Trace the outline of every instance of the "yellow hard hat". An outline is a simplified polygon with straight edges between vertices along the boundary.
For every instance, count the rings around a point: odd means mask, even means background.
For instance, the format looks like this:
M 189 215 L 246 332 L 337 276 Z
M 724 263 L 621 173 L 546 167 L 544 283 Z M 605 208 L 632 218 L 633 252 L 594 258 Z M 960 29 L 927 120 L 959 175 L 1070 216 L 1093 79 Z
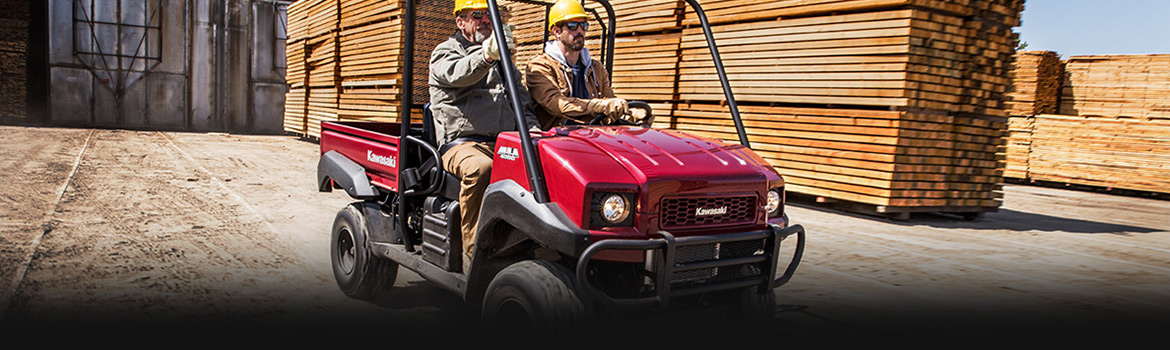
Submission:
M 461 10 L 468 9 L 488 9 L 488 4 L 486 0 L 455 0 L 455 4 L 453 14 L 457 16 Z
M 549 12 L 549 29 L 561 22 L 574 19 L 582 18 L 588 18 L 583 7 L 577 0 L 558 0 L 551 8 Z

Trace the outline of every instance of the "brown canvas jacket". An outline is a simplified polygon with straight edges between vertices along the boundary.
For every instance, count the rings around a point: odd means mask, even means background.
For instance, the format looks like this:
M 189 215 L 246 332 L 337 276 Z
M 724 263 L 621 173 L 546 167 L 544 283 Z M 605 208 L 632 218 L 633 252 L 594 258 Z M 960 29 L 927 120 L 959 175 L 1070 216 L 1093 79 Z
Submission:
M 559 48 L 554 40 L 546 43 L 545 51 L 530 61 L 527 68 L 525 78 L 528 89 L 533 99 L 541 108 L 534 108 L 542 129 L 546 130 L 567 120 L 574 120 L 581 123 L 588 122 L 592 116 L 587 110 L 588 100 L 571 97 L 571 71 L 561 57 Z M 592 98 L 616 98 L 611 86 L 608 72 L 600 61 L 589 57 L 587 49 L 582 51 L 582 59 L 587 58 L 590 62 L 586 70 L 586 83 Z

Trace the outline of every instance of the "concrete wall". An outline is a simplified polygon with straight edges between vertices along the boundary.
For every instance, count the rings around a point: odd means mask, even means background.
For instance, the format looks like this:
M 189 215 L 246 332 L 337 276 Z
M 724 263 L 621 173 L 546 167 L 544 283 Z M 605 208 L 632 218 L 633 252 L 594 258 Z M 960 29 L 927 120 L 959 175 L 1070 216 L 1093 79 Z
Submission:
M 282 133 L 282 115 L 285 91 L 283 12 L 286 2 L 257 0 L 51 0 L 49 4 L 49 123 L 58 125 L 111 127 L 154 130 L 213 131 L 240 133 Z M 147 45 L 142 45 L 142 28 L 97 25 L 92 31 L 87 24 L 74 22 L 74 16 L 102 21 L 159 26 L 157 30 L 147 29 Z M 123 59 L 120 64 L 110 53 L 140 54 L 157 59 Z M 82 51 L 101 52 L 107 55 L 84 55 Z

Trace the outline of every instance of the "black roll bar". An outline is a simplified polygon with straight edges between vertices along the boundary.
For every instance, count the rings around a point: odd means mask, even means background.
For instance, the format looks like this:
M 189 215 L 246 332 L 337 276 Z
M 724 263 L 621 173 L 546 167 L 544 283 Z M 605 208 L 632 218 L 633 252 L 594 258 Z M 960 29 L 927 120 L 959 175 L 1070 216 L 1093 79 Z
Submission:
M 404 28 L 403 78 L 402 99 L 399 111 L 399 117 L 401 125 L 400 132 L 400 140 L 407 140 L 410 135 L 411 109 L 413 101 L 413 80 L 415 21 L 415 0 L 405 0 L 403 8 Z M 403 228 L 408 227 L 408 220 L 406 200 L 406 195 L 398 195 L 398 227 Z M 398 179 L 406 179 L 406 171 L 411 168 L 408 157 L 399 157 L 398 170 L 399 168 Z M 405 250 L 412 253 L 416 250 L 409 234 L 401 234 Z M 399 148 L 406 147 L 407 142 L 400 142 Z
M 524 156 L 528 179 L 533 191 L 535 200 L 539 203 L 549 203 L 547 187 L 541 165 L 529 132 L 530 126 L 527 124 L 523 108 L 517 98 L 519 89 L 514 82 L 519 81 L 518 72 L 515 71 L 511 54 L 505 40 L 496 40 L 500 55 L 498 63 L 504 74 L 504 82 L 516 121 L 521 141 L 521 146 Z M 497 0 L 488 0 L 488 5 L 493 27 L 493 36 L 497 33 L 503 33 L 503 24 L 499 14 Z

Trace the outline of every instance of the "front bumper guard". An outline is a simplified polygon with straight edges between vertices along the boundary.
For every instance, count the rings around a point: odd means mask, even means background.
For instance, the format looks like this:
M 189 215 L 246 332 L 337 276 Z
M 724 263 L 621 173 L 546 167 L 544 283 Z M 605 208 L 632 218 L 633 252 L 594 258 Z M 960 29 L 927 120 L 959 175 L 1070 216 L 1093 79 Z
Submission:
M 604 240 L 590 245 L 577 260 L 576 275 L 578 284 L 585 293 L 599 302 L 613 308 L 632 308 L 655 307 L 666 310 L 672 297 L 690 295 L 757 286 L 761 294 L 785 284 L 790 280 L 802 258 L 805 242 L 805 230 L 800 224 L 783 228 L 770 224 L 766 230 L 722 235 L 685 237 L 677 238 L 668 232 L 660 231 L 662 238 L 647 240 L 626 240 L 622 239 Z M 586 271 L 593 256 L 605 250 L 638 250 L 645 251 L 658 250 L 659 254 L 653 254 L 655 295 L 639 298 L 613 298 L 589 282 Z M 677 263 L 675 259 L 675 251 L 681 247 L 754 240 L 765 239 L 763 254 L 733 258 Z M 672 290 L 671 279 L 674 273 L 763 262 L 765 267 L 760 275 L 683 287 Z M 780 242 L 794 233 L 798 238 L 793 256 L 783 274 L 774 280 L 778 267 Z

